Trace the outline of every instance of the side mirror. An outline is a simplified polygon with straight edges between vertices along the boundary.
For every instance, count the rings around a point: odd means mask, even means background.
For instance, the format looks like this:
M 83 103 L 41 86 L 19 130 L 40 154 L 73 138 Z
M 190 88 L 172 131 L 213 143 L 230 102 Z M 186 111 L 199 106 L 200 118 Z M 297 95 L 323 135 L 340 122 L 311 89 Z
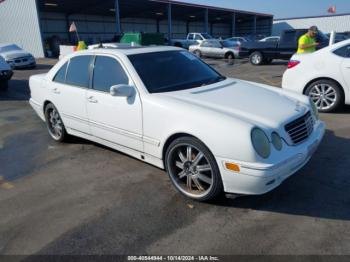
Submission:
M 134 87 L 129 85 L 123 84 L 118 84 L 120 85 L 115 85 L 110 88 L 110 94 L 111 96 L 124 97 L 128 98 L 129 97 L 133 95 L 134 91 Z

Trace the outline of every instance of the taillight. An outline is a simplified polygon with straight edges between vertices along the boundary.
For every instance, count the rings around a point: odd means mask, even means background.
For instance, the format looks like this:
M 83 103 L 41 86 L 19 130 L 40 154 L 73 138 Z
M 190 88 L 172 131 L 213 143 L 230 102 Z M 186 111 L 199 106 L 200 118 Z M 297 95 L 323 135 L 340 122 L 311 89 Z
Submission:
M 299 64 L 300 64 L 300 61 L 294 60 L 290 60 L 288 63 L 288 67 L 287 65 L 288 69 L 289 69 L 293 68 Z

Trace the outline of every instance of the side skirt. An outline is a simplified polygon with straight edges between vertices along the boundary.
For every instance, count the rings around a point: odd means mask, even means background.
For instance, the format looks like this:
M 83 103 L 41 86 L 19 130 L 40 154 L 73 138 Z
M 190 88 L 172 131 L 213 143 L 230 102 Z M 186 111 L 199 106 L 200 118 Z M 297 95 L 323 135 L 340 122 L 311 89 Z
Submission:
M 76 129 L 67 128 L 67 130 L 68 134 L 86 139 L 111 148 L 124 153 L 144 162 L 148 163 L 159 168 L 164 169 L 164 165 L 162 160 L 158 158 L 127 147 L 120 145 L 104 139 L 100 138 L 75 130 Z

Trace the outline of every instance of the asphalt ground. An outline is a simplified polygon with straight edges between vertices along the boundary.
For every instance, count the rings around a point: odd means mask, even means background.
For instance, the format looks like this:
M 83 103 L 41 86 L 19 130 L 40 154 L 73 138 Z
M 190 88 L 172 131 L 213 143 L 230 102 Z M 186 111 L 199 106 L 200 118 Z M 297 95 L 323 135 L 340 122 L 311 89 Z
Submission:
M 28 79 L 30 75 L 47 72 L 55 60 L 43 59 L 38 61 L 38 68 L 34 70 L 16 70 L 7 93 L 0 93 L 0 254 L 4 255 L 57 254 L 127 254 L 131 255 L 142 254 L 207 254 L 226 255 L 235 254 L 266 255 L 270 254 L 289 255 L 350 255 L 350 108 L 346 107 L 340 113 L 320 114 L 327 126 L 325 138 L 312 159 L 304 168 L 270 193 L 260 196 L 248 196 L 235 199 L 221 198 L 212 203 L 200 203 L 186 199 L 175 190 L 164 171 L 113 150 L 85 140 L 74 138 L 68 143 L 60 144 L 50 139 L 44 123 L 38 118 L 28 103 L 29 94 Z M 207 59 L 207 63 L 211 64 L 224 75 L 279 86 L 286 66 L 284 62 L 278 62 L 267 66 L 253 67 L 246 61 L 236 60 L 231 65 L 222 60 Z

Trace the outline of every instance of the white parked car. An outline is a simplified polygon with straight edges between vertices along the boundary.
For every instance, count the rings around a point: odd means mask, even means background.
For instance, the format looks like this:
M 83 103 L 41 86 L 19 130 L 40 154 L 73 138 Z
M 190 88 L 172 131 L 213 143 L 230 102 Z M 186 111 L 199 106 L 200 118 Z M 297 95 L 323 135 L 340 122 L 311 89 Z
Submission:
M 189 51 L 195 54 L 199 57 L 205 56 L 206 57 L 219 58 L 223 58 L 230 59 L 239 58 L 239 45 L 234 43 L 234 42 L 229 41 L 225 41 L 221 42 L 217 40 L 205 40 L 200 43 L 195 45 L 191 45 L 189 48 Z
M 31 99 L 30 103 L 39 116 L 46 122 L 49 134 L 55 141 L 63 141 L 69 135 L 77 136 L 103 144 L 161 168 L 165 168 L 176 188 L 185 195 L 191 198 L 203 201 L 216 197 L 222 191 L 239 194 L 263 194 L 273 189 L 306 164 L 318 146 L 324 134 L 325 125 L 318 118 L 316 109 L 307 97 L 272 87 L 224 77 L 188 51 L 175 47 L 143 47 L 124 49 L 99 49 L 77 52 L 67 56 L 57 63 L 47 74 L 35 75 L 30 78 Z
M 7 90 L 8 86 L 8 82 L 11 78 L 13 74 L 13 72 L 10 66 L 6 63 L 4 59 L 0 56 L 0 91 L 4 91 Z
M 122 48 L 134 47 L 138 47 L 142 46 L 136 43 L 119 43 L 115 42 L 113 43 L 102 43 L 90 45 L 88 47 L 89 50 L 99 48 Z
M 350 104 L 350 40 L 346 40 L 322 49 L 313 53 L 301 55 L 297 54 L 292 57 L 288 65 L 288 70 L 283 74 L 282 88 L 310 96 L 320 112 L 331 112 L 346 104 Z
M 260 42 L 279 42 L 280 40 L 280 36 L 272 36 L 264 38 L 260 40 L 258 41 Z
M 0 44 L 0 56 L 2 56 L 9 65 L 13 68 L 33 68 L 36 66 L 36 62 L 34 57 L 29 53 L 25 51 L 16 45 L 14 44 Z

